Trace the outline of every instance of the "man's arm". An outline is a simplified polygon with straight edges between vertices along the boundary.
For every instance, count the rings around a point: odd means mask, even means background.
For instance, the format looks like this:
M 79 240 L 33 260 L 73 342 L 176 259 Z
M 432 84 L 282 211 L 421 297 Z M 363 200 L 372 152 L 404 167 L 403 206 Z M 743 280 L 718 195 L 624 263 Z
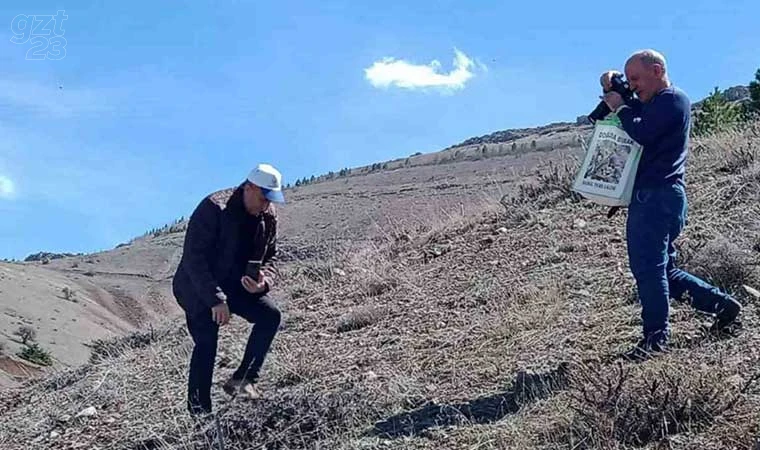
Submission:
M 208 260 L 216 245 L 219 211 L 217 207 L 208 199 L 204 199 L 191 216 L 186 234 L 183 253 L 184 267 L 188 274 L 192 284 L 205 306 L 212 307 L 227 299 L 211 272 Z
M 279 275 L 276 265 L 277 259 L 277 217 L 273 214 L 270 220 L 266 221 L 266 242 L 267 248 L 262 260 L 262 270 L 267 286 L 266 290 L 268 291 L 273 288 Z
M 651 103 L 645 106 L 638 104 L 620 106 L 616 111 L 623 128 L 630 137 L 641 145 L 646 146 L 653 144 L 666 133 L 682 121 L 684 113 L 677 103 L 675 95 L 661 95 L 654 98 Z

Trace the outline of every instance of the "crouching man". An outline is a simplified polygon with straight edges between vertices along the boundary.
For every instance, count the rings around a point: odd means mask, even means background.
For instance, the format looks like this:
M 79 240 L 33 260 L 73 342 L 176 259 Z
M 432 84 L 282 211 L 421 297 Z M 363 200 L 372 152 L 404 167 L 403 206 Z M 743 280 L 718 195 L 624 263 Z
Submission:
M 231 395 L 241 391 L 256 397 L 255 382 L 280 323 L 281 313 L 267 295 L 273 286 L 277 274 L 274 264 L 276 251 L 277 221 L 272 202 L 284 203 L 281 175 L 272 165 L 261 164 L 252 170 L 245 181 L 237 187 L 212 193 L 201 201 L 190 217 L 184 243 L 183 254 L 173 280 L 173 292 L 179 304 L 185 312 L 188 329 L 194 342 L 189 369 L 187 407 L 191 414 L 203 414 L 212 412 L 211 389 L 219 327 L 228 323 L 231 312 L 254 324 L 239 367 L 224 385 L 224 390 Z M 258 276 L 245 275 L 250 261 L 261 261 Z
M 618 92 L 610 91 L 613 72 L 606 72 L 601 77 L 606 93 L 604 99 L 611 110 L 615 111 L 628 135 L 644 147 L 636 176 L 633 194 L 627 217 L 627 244 L 630 267 L 635 279 L 642 308 L 643 338 L 627 355 L 631 359 L 640 360 L 667 349 L 669 334 L 669 298 L 681 299 L 687 293 L 696 308 L 716 315 L 713 330 L 722 331 L 737 319 L 742 307 L 736 300 L 700 279 L 676 267 L 674 243 L 684 227 L 687 215 L 687 200 L 684 178 L 688 153 L 690 120 L 690 101 L 684 92 L 671 84 L 667 73 L 665 58 L 655 50 L 643 50 L 633 54 L 626 62 L 625 75 L 637 98 L 626 103 Z

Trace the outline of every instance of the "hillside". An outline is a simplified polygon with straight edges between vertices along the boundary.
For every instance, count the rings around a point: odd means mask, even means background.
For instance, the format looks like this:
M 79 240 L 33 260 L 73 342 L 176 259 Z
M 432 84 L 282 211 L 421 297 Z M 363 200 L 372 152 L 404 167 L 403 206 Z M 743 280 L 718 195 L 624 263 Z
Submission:
M 139 238 L 112 250 L 88 255 L 56 255 L 42 252 L 31 256 L 23 263 L 0 262 L 0 345 L 5 345 L 6 356 L 0 356 L 0 386 L 12 386 L 32 375 L 48 369 L 27 364 L 13 356 L 24 347 L 14 332 L 23 326 L 30 326 L 37 332 L 37 342 L 53 356 L 53 370 L 87 363 L 93 340 L 111 338 L 142 329 L 181 314 L 171 294 L 171 278 L 179 260 L 184 234 L 181 225 L 163 232 Z M 296 259 L 344 247 L 346 243 L 366 240 L 384 233 L 389 225 L 433 214 L 444 216 L 452 211 L 480 211 L 483 203 L 510 190 L 510 186 L 530 173 L 540 162 L 579 152 L 579 133 L 567 131 L 544 136 L 535 151 L 501 155 L 494 153 L 484 156 L 479 149 L 456 149 L 456 159 L 446 159 L 447 152 L 424 157 L 441 157 L 441 162 L 380 170 L 367 174 L 335 179 L 288 190 L 289 205 L 281 210 L 281 252 L 285 259 Z M 68 300 L 63 289 L 67 289 L 74 294 Z M 478 157 L 465 158 L 469 153 Z
M 739 133 L 695 140 L 689 170 L 690 222 L 680 243 L 682 262 L 697 273 L 734 292 L 745 305 L 743 327 L 730 336 L 709 336 L 704 329 L 711 321 L 678 301 L 673 303 L 674 350 L 668 355 L 640 364 L 625 363 L 617 356 L 637 340 L 639 311 L 627 265 L 624 233 L 625 211 L 608 220 L 605 209 L 576 199 L 566 190 L 577 166 L 573 147 L 518 155 L 389 170 L 304 186 L 291 191 L 291 203 L 283 210 L 284 283 L 276 294 L 285 319 L 261 382 L 264 398 L 257 401 L 229 400 L 215 387 L 218 422 L 194 428 L 184 412 L 184 385 L 190 341 L 179 318 L 151 332 L 135 334 L 92 362 L 0 393 L 0 446 L 4 448 L 115 448 L 119 449 L 208 448 L 215 429 L 224 435 L 224 448 L 305 449 L 589 449 L 594 448 L 751 449 L 760 447 L 760 301 L 742 287 L 760 284 L 760 159 L 760 125 Z M 159 285 L 176 259 L 180 232 L 139 243 L 142 250 L 125 248 L 101 256 L 94 276 L 136 278 Z M 216 380 L 222 381 L 230 373 L 245 343 L 247 326 L 238 318 L 221 332 Z M 45 265 L 23 265 L 24 270 L 79 276 L 64 258 Z M 92 406 L 95 415 L 75 417 Z

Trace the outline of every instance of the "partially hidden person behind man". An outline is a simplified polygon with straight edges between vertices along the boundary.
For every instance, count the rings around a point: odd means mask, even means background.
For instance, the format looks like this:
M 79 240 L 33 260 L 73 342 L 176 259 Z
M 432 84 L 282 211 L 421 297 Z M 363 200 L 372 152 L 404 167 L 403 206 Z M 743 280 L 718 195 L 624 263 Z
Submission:
M 258 164 L 249 174 L 246 180 L 236 187 L 212 193 L 201 201 L 190 217 L 184 243 L 183 253 L 173 280 L 173 292 L 179 304 L 185 312 L 187 326 L 194 343 L 189 369 L 187 399 L 187 408 L 192 415 L 212 413 L 211 390 L 219 327 L 229 323 L 231 312 L 254 324 L 239 366 L 222 387 L 230 396 L 242 393 L 252 397 L 259 396 L 254 384 L 280 324 L 281 313 L 267 294 L 273 287 L 278 274 L 275 266 L 277 237 L 277 219 L 273 203 L 285 203 L 282 187 L 282 177 L 279 171 L 269 164 Z M 249 261 L 260 261 L 261 266 L 257 280 L 245 274 Z
M 691 104 L 686 94 L 669 81 L 665 57 L 655 50 L 640 50 L 631 55 L 625 65 L 625 76 L 637 97 L 626 103 L 618 93 L 611 90 L 611 77 L 619 72 L 609 71 L 602 74 L 601 81 L 606 93 L 603 98 L 611 110 L 615 112 L 628 135 L 643 147 L 628 213 L 626 230 L 629 264 L 635 279 L 642 310 L 643 337 L 626 356 L 630 359 L 643 360 L 659 352 L 667 351 L 670 334 L 669 319 L 669 299 L 691 298 L 692 307 L 716 315 L 712 330 L 721 332 L 734 323 L 741 312 L 741 305 L 735 299 L 699 278 L 676 267 L 674 242 L 684 228 L 687 216 L 687 197 L 685 189 L 685 175 L 688 153 L 691 116 Z

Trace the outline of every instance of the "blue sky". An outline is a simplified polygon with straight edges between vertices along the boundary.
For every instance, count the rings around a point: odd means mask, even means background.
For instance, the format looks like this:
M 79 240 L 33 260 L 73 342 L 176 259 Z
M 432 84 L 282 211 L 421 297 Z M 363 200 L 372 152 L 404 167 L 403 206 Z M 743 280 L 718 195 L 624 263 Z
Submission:
M 302 177 L 443 148 L 469 137 L 507 128 L 535 126 L 555 121 L 571 121 L 597 104 L 599 72 L 621 67 L 629 53 L 649 46 L 665 53 L 673 81 L 697 101 L 714 88 L 748 83 L 760 63 L 757 1 L 699 1 L 618 3 L 465 1 L 407 2 L 308 1 L 246 2 L 122 2 L 81 0 L 74 2 L 3 2 L 0 10 L 0 88 L 0 257 L 20 258 L 37 251 L 89 252 L 106 249 L 190 212 L 206 193 L 238 183 L 257 162 L 269 162 L 281 169 L 287 183 Z M 52 22 L 25 32 L 17 16 L 52 15 L 65 10 L 66 20 L 58 22 L 65 39 L 64 54 L 58 49 L 62 42 L 39 36 Z M 27 60 L 40 41 L 55 59 Z

